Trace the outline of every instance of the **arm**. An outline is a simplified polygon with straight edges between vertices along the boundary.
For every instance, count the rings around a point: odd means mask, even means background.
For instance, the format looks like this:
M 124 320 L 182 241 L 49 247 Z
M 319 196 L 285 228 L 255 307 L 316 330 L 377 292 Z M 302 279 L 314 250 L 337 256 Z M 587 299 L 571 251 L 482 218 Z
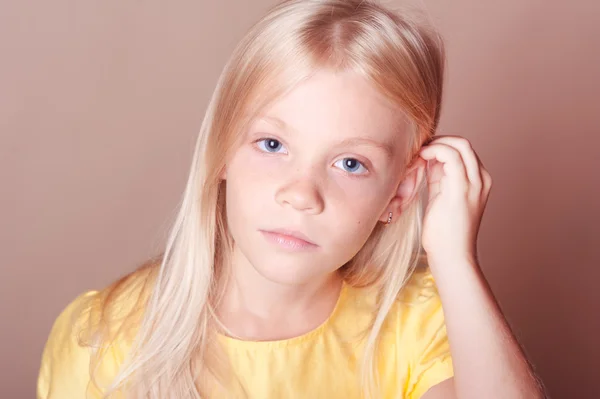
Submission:
M 447 398 L 452 397 L 461 399 L 472 398 L 500 399 L 513 398 L 545 398 L 543 390 L 501 311 L 484 277 L 477 261 L 476 241 L 480 224 L 492 184 L 491 177 L 466 139 L 454 136 L 440 136 L 421 149 L 420 157 L 427 162 L 427 179 L 429 198 L 423 224 L 423 247 L 427 253 L 429 266 L 436 281 L 445 316 L 448 337 L 454 370 L 454 378 L 433 388 L 422 397 L 426 399 Z
M 478 265 L 467 261 L 460 264 L 431 264 L 432 271 L 437 272 L 436 281 L 443 307 L 455 374 L 454 378 L 437 385 L 424 395 L 422 399 L 463 398 L 524 398 L 541 399 L 545 397 L 541 386 L 502 313 Z

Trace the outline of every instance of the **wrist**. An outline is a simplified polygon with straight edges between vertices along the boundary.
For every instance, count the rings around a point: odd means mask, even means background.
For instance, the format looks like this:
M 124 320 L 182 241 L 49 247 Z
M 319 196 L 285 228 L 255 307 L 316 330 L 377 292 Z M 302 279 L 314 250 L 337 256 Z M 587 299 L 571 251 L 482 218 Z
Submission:
M 438 270 L 451 272 L 460 268 L 478 268 L 479 264 L 475 255 L 469 254 L 465 254 L 449 256 L 441 256 L 431 255 L 427 254 L 427 263 L 430 269 L 434 272 Z

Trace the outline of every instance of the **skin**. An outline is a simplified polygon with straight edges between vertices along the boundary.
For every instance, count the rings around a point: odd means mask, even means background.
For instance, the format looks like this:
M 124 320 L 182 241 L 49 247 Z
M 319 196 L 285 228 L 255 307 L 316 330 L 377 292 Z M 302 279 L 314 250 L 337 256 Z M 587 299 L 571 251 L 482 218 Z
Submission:
M 424 399 L 449 398 L 541 398 L 529 366 L 488 287 L 476 260 L 476 239 L 492 180 L 466 139 L 443 135 L 423 148 L 414 162 L 407 167 L 405 157 L 408 135 L 406 118 L 364 79 L 351 73 L 321 71 L 280 99 L 255 120 L 228 163 L 223 177 L 226 181 L 228 224 L 235 243 L 231 264 L 231 279 L 222 302 L 217 310 L 222 321 L 232 334 L 244 339 L 259 340 L 284 339 L 300 335 L 314 329 L 328 318 L 338 298 L 341 282 L 337 269 L 352 258 L 364 244 L 377 223 L 386 222 L 390 211 L 397 217 L 413 199 L 419 183 L 426 178 L 431 195 L 424 219 L 423 243 L 443 304 L 456 377 L 435 386 L 425 394 Z M 260 230 L 291 229 L 302 232 L 315 246 L 307 251 L 289 252 L 268 241 Z

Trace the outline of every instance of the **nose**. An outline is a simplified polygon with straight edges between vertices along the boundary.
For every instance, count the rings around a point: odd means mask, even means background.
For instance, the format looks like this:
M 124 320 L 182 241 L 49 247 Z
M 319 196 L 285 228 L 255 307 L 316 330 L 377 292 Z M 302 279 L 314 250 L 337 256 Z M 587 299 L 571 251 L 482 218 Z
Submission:
M 321 194 L 315 182 L 307 178 L 298 179 L 283 186 L 276 192 L 275 198 L 278 204 L 282 206 L 288 205 L 299 211 L 305 212 L 311 214 L 318 214 L 322 212 L 324 208 L 324 202 Z

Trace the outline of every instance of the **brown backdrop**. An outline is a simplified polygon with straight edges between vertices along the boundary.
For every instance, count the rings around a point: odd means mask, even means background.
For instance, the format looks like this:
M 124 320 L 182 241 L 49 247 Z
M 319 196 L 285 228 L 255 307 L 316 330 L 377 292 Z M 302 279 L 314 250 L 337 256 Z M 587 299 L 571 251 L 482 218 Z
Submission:
M 208 99 L 225 60 L 250 23 L 265 11 L 273 0 L 251 1 L 59 1 L 4 1 L 0 3 L 0 265 L 0 303 L 2 314 L 0 397 L 32 398 L 40 355 L 52 321 L 67 302 L 86 289 L 102 287 L 159 249 L 185 180 L 195 138 Z M 448 79 L 441 133 L 461 134 L 471 139 L 495 181 L 480 239 L 483 267 L 506 313 L 555 398 L 597 398 L 600 349 L 599 249 L 595 242 L 599 231 L 599 135 L 600 7 L 594 1 L 490 0 L 424 1 L 446 38 L 449 56 Z

